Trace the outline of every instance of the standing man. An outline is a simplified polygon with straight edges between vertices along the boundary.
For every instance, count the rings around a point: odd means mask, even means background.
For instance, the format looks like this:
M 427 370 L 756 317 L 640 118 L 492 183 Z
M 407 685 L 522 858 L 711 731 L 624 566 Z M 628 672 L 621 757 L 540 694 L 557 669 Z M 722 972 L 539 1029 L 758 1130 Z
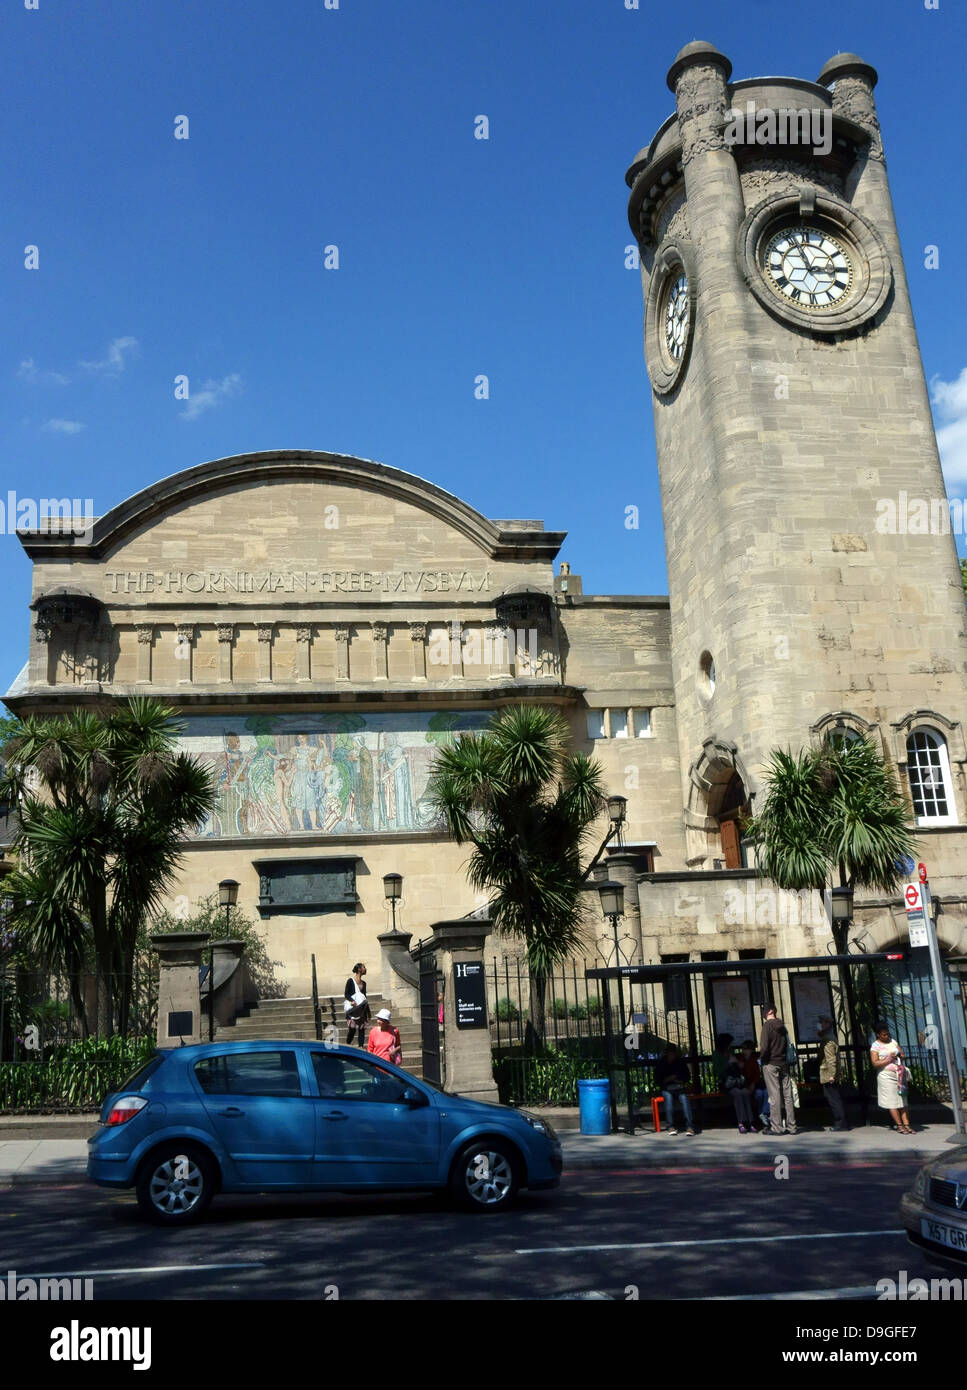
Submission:
M 837 1132 L 846 1132 L 849 1128 L 839 1084 L 840 1080 L 839 1048 L 836 1040 L 834 1022 L 827 1016 L 821 1016 L 818 1022 L 817 1033 L 821 1045 L 819 1077 L 824 1095 L 832 1113 L 834 1123 L 830 1130 Z
M 782 1135 L 783 1106 L 785 1110 L 786 1133 L 792 1135 L 798 1133 L 787 1055 L 789 1040 L 787 1028 L 777 1015 L 775 1006 L 769 1005 L 764 1010 L 764 1021 L 759 1044 L 759 1056 L 770 1105 L 771 1129 L 762 1131 L 777 1135 Z

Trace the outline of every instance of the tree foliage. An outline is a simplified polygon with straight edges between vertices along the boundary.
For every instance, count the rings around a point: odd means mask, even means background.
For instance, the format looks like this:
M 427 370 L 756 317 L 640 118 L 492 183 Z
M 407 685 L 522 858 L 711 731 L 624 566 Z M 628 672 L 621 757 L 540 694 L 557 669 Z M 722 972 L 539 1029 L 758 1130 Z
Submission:
M 456 842 L 473 846 L 468 867 L 469 883 L 488 898 L 495 931 L 521 940 L 532 977 L 544 980 L 551 968 L 579 951 L 585 944 L 586 923 L 582 892 L 589 869 L 582 867 L 582 856 L 603 805 L 602 769 L 596 761 L 567 752 L 569 729 L 557 711 L 522 706 L 509 708 L 494 716 L 484 731 L 458 734 L 453 743 L 440 749 L 430 778 L 429 795 Z
M 139 928 L 173 889 L 182 860 L 183 838 L 213 806 L 215 795 L 210 771 L 176 748 L 180 726 L 173 711 L 154 699 L 134 698 L 107 713 L 80 710 L 56 717 L 29 716 L 21 721 L 2 747 L 6 765 L 0 787 L 0 799 L 17 806 L 18 825 L 11 845 L 21 861 L 5 880 L 5 892 L 14 901 L 8 920 L 38 959 L 74 979 L 93 964 L 99 983 L 100 1032 L 113 1032 L 115 1005 L 120 1032 L 126 1029 L 134 951 Z M 89 1025 L 78 992 L 74 1002 Z
M 758 870 L 783 889 L 822 889 L 832 882 L 891 893 L 898 891 L 902 876 L 899 861 L 914 853 L 915 837 L 908 807 L 894 775 L 873 743 L 861 738 L 851 741 L 826 741 L 821 747 L 798 752 L 773 750 L 765 779 L 766 796 L 761 812 L 747 825 L 747 835 L 757 850 Z

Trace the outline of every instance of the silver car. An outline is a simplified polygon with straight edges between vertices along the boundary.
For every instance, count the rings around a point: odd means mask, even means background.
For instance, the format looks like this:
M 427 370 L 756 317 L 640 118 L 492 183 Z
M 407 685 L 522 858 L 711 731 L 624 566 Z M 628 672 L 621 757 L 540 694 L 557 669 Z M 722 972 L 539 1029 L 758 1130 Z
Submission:
M 935 1257 L 967 1263 L 967 1147 L 958 1147 L 927 1162 L 918 1172 L 911 1188 L 901 1199 L 900 1213 L 909 1241 Z

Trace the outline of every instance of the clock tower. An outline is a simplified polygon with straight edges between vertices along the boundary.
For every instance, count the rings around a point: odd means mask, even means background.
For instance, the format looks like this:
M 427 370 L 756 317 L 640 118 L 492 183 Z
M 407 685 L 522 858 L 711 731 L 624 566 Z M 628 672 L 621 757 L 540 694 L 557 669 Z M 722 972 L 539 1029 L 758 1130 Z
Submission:
M 874 736 L 897 766 L 906 763 L 909 739 L 926 718 L 950 746 L 952 819 L 966 819 L 962 721 L 967 711 L 967 637 L 963 592 L 891 198 L 873 92 L 878 74 L 855 54 L 837 54 L 814 82 L 784 77 L 733 81 L 730 60 L 708 43 L 694 42 L 682 49 L 667 75 L 677 108 L 628 170 L 630 222 L 640 248 L 645 312 L 645 357 L 652 390 L 670 589 L 673 670 L 686 819 L 687 863 L 694 868 L 736 863 L 735 811 L 754 797 L 771 748 L 804 746 L 835 726 Z M 923 500 L 931 521 L 917 531 L 904 524 L 911 499 Z

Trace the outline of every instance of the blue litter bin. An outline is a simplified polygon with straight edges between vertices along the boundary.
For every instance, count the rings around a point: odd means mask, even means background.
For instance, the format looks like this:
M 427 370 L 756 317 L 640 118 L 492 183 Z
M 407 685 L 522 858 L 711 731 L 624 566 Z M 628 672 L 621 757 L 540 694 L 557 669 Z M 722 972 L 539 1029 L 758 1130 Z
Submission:
M 605 1079 L 579 1079 L 577 1083 L 580 1119 L 580 1133 L 587 1135 L 608 1135 L 611 1130 L 610 1083 L 606 1077 Z

